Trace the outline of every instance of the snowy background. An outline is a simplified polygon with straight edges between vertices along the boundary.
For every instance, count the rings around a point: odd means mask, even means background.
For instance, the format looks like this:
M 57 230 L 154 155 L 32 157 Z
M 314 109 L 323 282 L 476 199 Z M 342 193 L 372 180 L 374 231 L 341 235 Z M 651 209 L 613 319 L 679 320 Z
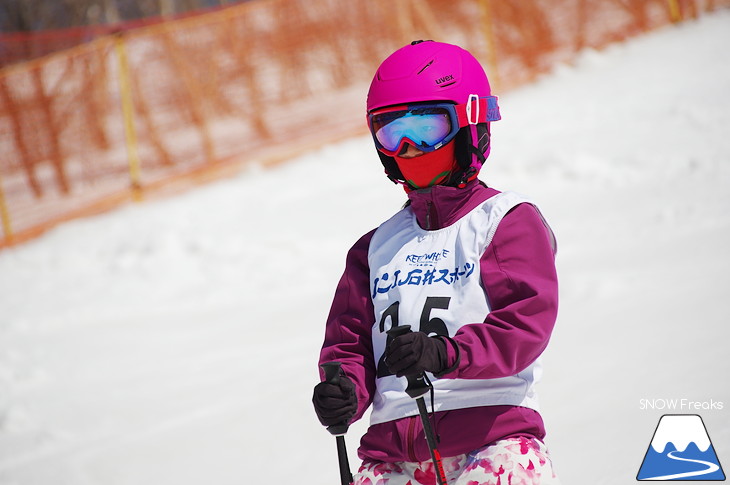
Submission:
M 37 240 L 0 253 L 0 485 L 179 485 L 263 483 L 339 484 L 334 440 L 316 421 L 310 402 L 325 317 L 350 244 L 399 209 L 405 194 L 385 179 L 370 139 L 361 137 L 328 146 L 273 169 L 252 170 L 174 198 L 128 206 L 109 214 L 65 224 Z M 724 11 L 597 52 L 585 52 L 573 66 L 563 66 L 534 84 L 499 96 L 504 120 L 493 124 L 493 151 L 481 178 L 496 188 L 521 191 L 537 201 L 558 235 L 561 306 L 558 324 L 545 358 L 546 376 L 540 387 L 549 444 L 564 485 L 632 484 L 662 413 L 697 413 L 702 416 L 726 474 L 730 471 L 729 297 L 730 244 L 730 12 Z M 723 409 L 641 409 L 660 399 L 683 399 L 707 405 L 722 402 Z M 347 437 L 353 470 L 357 445 L 366 423 L 354 424 Z

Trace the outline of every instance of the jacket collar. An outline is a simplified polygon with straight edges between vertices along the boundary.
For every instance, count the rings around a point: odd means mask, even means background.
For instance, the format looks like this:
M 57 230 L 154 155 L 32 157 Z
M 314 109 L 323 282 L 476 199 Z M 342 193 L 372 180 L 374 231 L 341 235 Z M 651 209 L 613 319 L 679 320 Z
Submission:
M 489 188 L 477 179 L 470 182 L 463 188 L 439 185 L 413 191 L 408 194 L 411 209 L 414 213 L 421 228 L 428 230 L 435 230 L 450 226 L 481 203 L 497 193 L 494 189 Z

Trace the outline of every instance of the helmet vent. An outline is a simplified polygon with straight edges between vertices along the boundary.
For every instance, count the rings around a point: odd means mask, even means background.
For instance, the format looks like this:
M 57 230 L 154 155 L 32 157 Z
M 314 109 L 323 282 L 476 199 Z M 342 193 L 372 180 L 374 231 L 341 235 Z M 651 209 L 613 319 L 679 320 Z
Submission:
M 426 69 L 432 65 L 434 61 L 432 60 L 429 62 L 422 68 L 418 71 L 417 75 L 419 75 L 425 71 Z

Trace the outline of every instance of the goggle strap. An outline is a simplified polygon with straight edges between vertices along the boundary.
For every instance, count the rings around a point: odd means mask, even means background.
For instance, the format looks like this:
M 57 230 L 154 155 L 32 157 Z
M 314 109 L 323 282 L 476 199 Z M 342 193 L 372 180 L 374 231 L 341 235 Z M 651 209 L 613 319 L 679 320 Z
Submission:
M 498 100 L 497 96 L 479 97 L 475 94 L 469 95 L 469 101 L 465 104 L 456 105 L 456 111 L 460 127 L 467 126 L 471 124 L 475 124 L 500 120 L 501 116 L 499 111 Z

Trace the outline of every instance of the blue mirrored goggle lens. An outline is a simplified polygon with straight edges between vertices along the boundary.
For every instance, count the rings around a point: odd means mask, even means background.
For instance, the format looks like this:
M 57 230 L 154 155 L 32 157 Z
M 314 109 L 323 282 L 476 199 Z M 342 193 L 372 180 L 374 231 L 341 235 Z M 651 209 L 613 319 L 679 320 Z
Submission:
M 452 125 L 449 111 L 443 108 L 429 108 L 388 112 L 374 115 L 371 122 L 371 128 L 376 138 L 383 148 L 390 151 L 396 150 L 404 138 L 410 139 L 417 147 L 432 148 L 445 140 L 452 130 Z

